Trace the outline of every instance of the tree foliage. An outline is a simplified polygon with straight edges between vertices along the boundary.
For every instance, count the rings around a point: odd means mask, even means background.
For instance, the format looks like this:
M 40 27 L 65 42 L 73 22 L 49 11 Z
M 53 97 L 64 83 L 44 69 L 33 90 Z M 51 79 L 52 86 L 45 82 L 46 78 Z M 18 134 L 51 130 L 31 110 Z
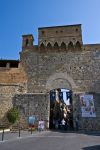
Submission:
M 16 121 L 19 117 L 19 113 L 17 109 L 18 108 L 13 107 L 15 108 L 11 108 L 7 113 L 7 118 L 9 122 L 13 124 L 13 123 L 17 122 Z

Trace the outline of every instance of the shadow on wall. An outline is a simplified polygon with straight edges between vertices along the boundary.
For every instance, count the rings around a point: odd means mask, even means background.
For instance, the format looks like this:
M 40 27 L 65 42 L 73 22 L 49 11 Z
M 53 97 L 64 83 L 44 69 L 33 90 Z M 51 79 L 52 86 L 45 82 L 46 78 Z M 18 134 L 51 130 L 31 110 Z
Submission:
M 96 146 L 91 146 L 82 148 L 82 150 L 100 150 L 100 145 L 94 145 Z

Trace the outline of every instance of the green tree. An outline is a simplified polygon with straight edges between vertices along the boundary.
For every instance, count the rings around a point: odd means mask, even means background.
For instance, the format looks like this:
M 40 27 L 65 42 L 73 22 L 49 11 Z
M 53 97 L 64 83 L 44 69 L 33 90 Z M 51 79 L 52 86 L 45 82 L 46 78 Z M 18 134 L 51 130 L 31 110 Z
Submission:
M 10 123 L 14 124 L 19 117 L 19 113 L 17 109 L 18 108 L 13 107 L 15 108 L 10 108 L 12 109 L 8 110 L 7 114 L 7 118 Z

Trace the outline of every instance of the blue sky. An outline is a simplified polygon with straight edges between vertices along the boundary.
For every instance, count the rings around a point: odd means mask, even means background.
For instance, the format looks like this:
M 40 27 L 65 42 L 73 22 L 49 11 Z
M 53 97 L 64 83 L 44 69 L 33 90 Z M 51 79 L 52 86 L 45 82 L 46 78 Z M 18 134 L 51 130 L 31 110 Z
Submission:
M 0 0 L 0 58 L 5 59 L 19 59 L 19 52 L 21 51 L 22 41 L 22 35 L 25 34 L 33 34 L 35 39 L 35 44 L 37 44 L 38 40 L 38 27 L 51 26 L 63 25 L 78 24 L 82 24 L 83 36 L 83 42 L 86 43 L 100 43 L 100 0 Z

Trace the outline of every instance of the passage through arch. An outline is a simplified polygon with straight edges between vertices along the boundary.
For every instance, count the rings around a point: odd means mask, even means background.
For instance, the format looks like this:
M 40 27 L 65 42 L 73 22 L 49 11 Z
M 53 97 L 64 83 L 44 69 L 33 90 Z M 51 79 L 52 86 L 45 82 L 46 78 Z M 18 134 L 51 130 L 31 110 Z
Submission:
M 62 89 L 58 88 L 60 89 L 54 89 L 50 91 L 50 117 L 49 119 L 50 129 L 54 129 L 67 130 L 73 129 L 73 113 L 72 98 L 72 91 L 66 89 Z

